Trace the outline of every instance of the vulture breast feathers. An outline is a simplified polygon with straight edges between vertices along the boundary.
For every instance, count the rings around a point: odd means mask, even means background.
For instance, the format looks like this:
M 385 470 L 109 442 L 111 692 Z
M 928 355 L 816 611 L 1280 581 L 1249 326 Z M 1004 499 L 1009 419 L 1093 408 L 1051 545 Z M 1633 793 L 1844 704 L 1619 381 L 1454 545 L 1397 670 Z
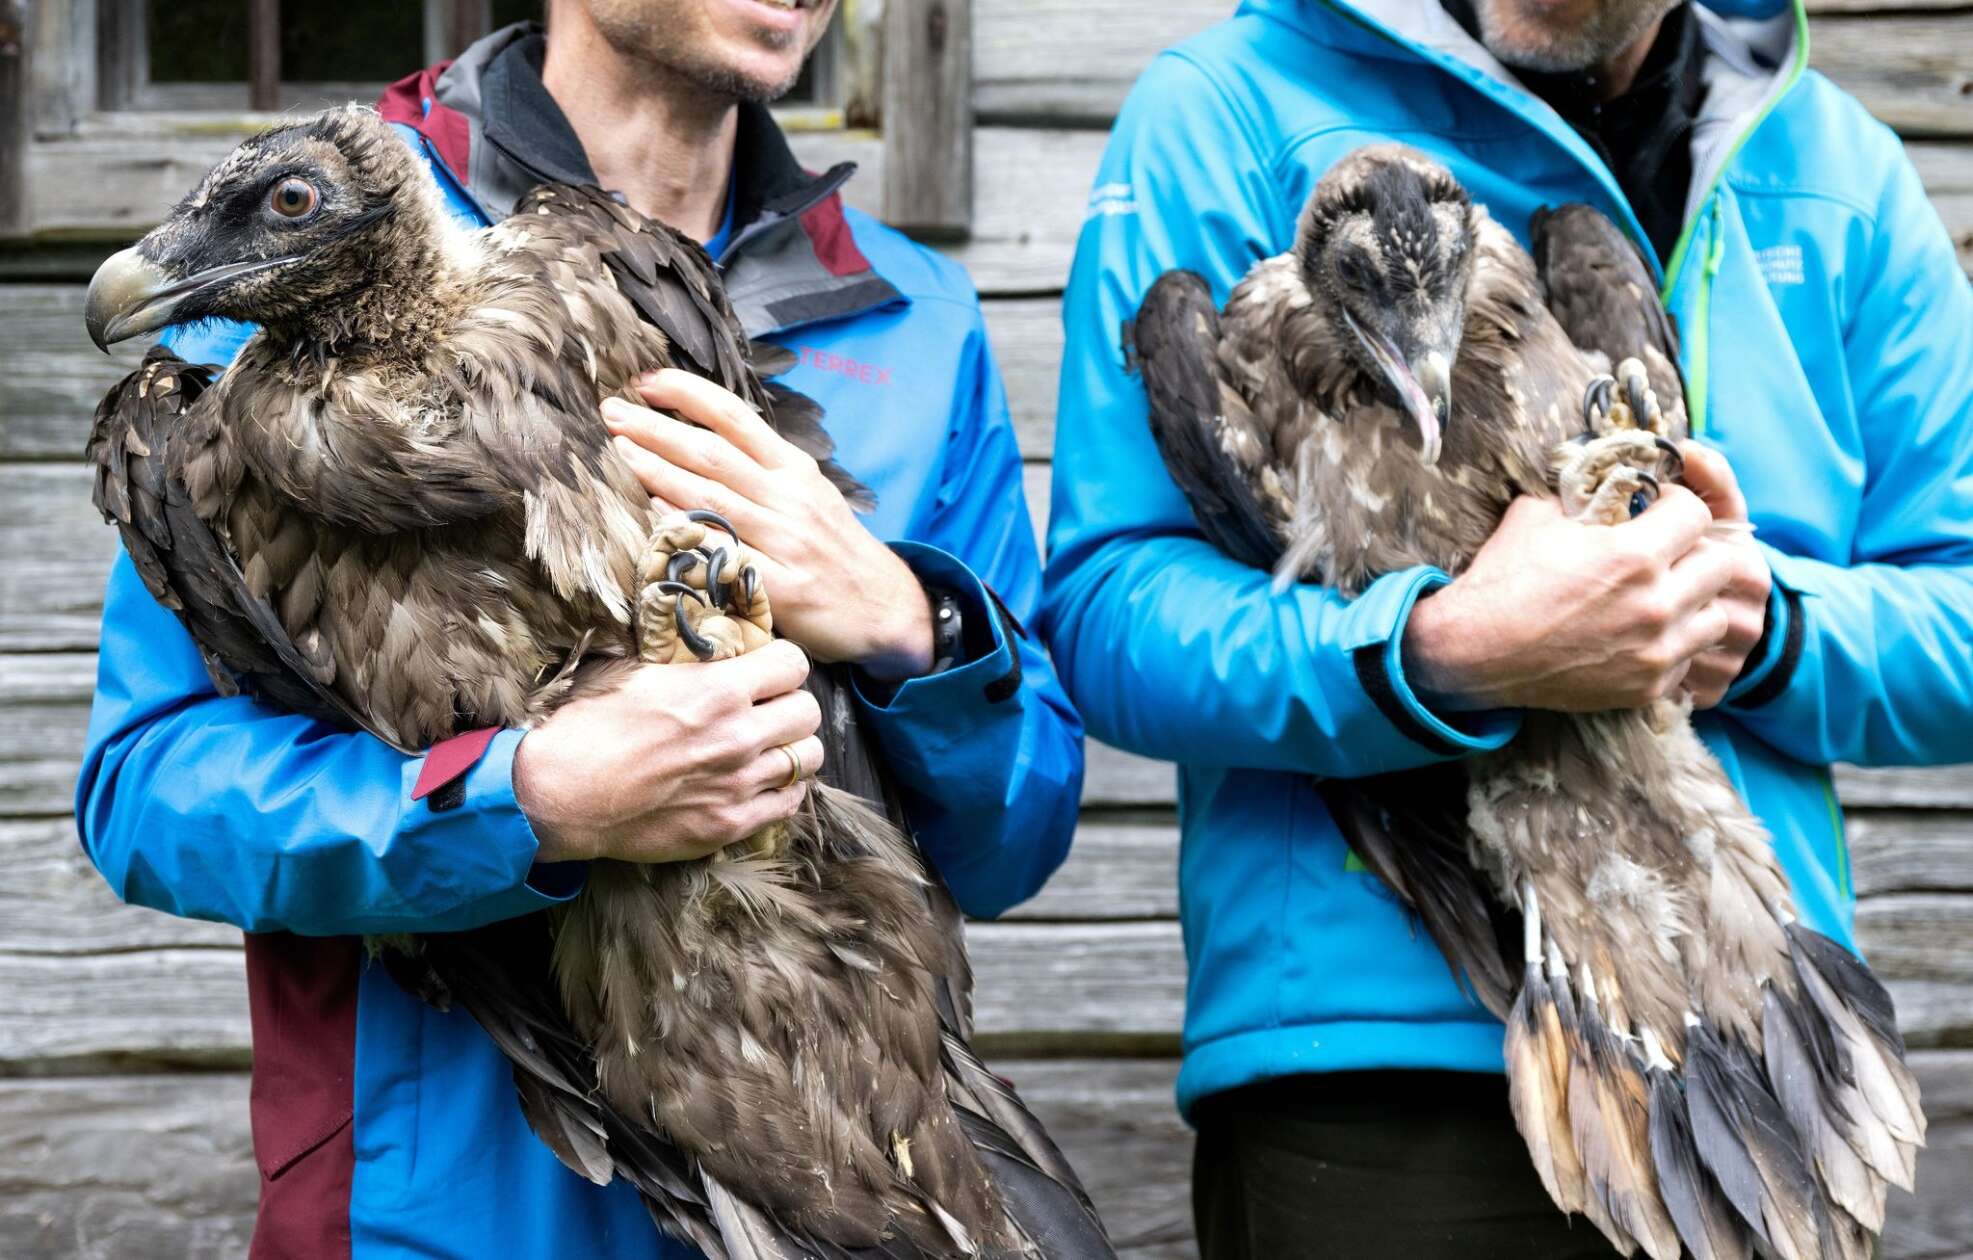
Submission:
M 215 684 L 418 751 L 465 729 L 525 726 L 633 664 L 726 657 L 768 641 L 772 614 L 743 544 L 709 513 L 655 519 L 648 496 L 613 450 L 598 405 L 656 367 L 688 367 L 757 405 L 855 500 L 866 493 L 836 467 L 814 403 L 761 381 L 790 362 L 784 350 L 747 343 L 702 250 L 592 188 L 541 186 L 503 223 L 476 233 L 451 221 L 427 167 L 373 114 L 351 108 L 275 129 L 249 140 L 216 167 L 156 231 L 104 264 L 90 288 L 87 323 L 99 345 L 202 317 L 247 320 L 260 328 L 222 376 L 157 349 L 101 403 L 90 442 L 97 497 L 154 596 L 176 612 L 205 653 Z M 1109 1256 L 1109 1245 L 1074 1175 L 1036 1121 L 968 1047 L 970 983 L 956 909 L 903 830 L 836 670 L 818 667 L 808 683 L 823 705 L 828 774 L 796 818 L 703 861 L 648 865 L 594 862 L 582 894 L 552 915 L 387 944 L 394 975 L 425 998 L 469 1011 L 513 1062 L 520 1103 L 537 1133 L 579 1175 L 632 1180 L 663 1227 L 714 1257 Z
M 1587 1216 L 1623 1255 L 1857 1260 L 1883 1225 L 1887 1184 L 1909 1188 L 1925 1123 L 1887 993 L 1855 955 L 1799 922 L 1767 834 L 1692 730 L 1686 705 L 1666 700 L 1638 710 L 1580 714 L 1533 712 L 1503 750 L 1423 769 L 1317 785 L 1352 848 L 1415 914 L 1476 998 L 1502 1019 L 1514 1114 L 1541 1180 L 1562 1210 Z M 1664 478 L 1678 476 L 1685 421 L 1676 339 L 1646 264 L 1614 224 L 1586 205 L 1538 215 L 1533 258 L 1434 160 L 1388 144 L 1354 151 L 1317 183 L 1289 252 L 1257 263 L 1218 310 L 1202 277 L 1173 271 L 1155 281 L 1127 333 L 1148 394 L 1152 435 L 1209 540 L 1285 583 L 1312 578 L 1353 596 L 1382 574 L 1425 563 L 1459 574 L 1519 493 L 1551 494 L 1579 521 L 1612 527 L 1650 509 Z

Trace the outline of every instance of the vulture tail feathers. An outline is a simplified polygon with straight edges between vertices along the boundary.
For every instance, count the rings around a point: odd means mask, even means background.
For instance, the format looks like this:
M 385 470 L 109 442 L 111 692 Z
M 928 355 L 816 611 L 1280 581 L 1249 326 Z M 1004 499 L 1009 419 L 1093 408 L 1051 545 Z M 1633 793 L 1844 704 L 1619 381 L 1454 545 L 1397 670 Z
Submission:
M 1695 1260 L 1747 1260 L 1753 1253 L 1754 1239 L 1750 1230 L 1723 1195 L 1716 1180 L 1701 1163 L 1682 1090 L 1672 1072 L 1655 1067 L 1650 1071 L 1649 1126 L 1652 1160 L 1662 1198 L 1682 1240 Z
M 1865 965 L 1837 943 L 1797 922 L 1785 929 L 1802 1000 L 1795 1009 L 1826 1043 L 1815 1043 L 1827 1063 L 1823 1073 L 1838 1101 L 1831 1113 L 1847 1122 L 1845 1135 L 1855 1151 L 1877 1175 L 1907 1191 L 1912 1187 L 1917 1148 L 1925 1144 L 1926 1124 L 1916 1082 L 1905 1061 L 1905 1046 L 1897 1029 L 1891 999 Z M 1860 1220 L 1867 1216 L 1848 1208 Z
M 1654 1260 L 1678 1260 L 1681 1253 L 1677 1229 L 1660 1196 L 1650 1148 L 1648 1095 L 1643 1066 L 1626 1039 L 1618 1036 L 1604 1021 L 1593 984 L 1585 977 L 1580 996 L 1578 1036 L 1571 1062 L 1568 1101 L 1571 1124 L 1587 1187 L 1585 1213 L 1626 1256 L 1640 1249 Z
M 1526 960 L 1521 990 L 1506 1021 L 1504 1052 L 1509 1083 L 1510 1103 L 1517 1126 L 1528 1146 L 1538 1174 L 1553 1201 L 1566 1213 L 1584 1212 L 1587 1190 L 1569 1121 L 1568 1094 L 1573 1016 L 1565 1016 L 1557 1003 L 1557 989 L 1543 973 L 1544 956 L 1539 907 L 1531 887 L 1523 890 L 1524 949 Z M 1560 977 L 1566 994 L 1566 976 Z
M 1018 1237 L 1027 1243 L 1034 1255 L 1082 1260 L 1104 1260 L 1116 1254 L 1095 1212 L 1078 1181 L 1067 1181 L 1039 1163 L 997 1123 L 962 1106 L 955 1110 L 1000 1196 Z
M 963 1116 L 970 1115 L 977 1118 L 966 1123 L 969 1134 L 983 1151 L 990 1147 L 1027 1165 L 1036 1174 L 1057 1183 L 1100 1231 L 1093 1203 L 1065 1156 L 1010 1083 L 993 1074 L 966 1042 L 947 1032 L 942 1038 L 942 1055 L 954 1104 Z
M 1882 1230 L 1887 1182 L 1871 1169 L 1847 1133 L 1852 1120 L 1836 1079 L 1826 1065 L 1796 1004 L 1772 984 L 1765 987 L 1762 1033 L 1767 1080 L 1815 1168 L 1830 1203 L 1852 1221 L 1861 1222 L 1874 1231 Z
M 1367 868 L 1395 892 L 1439 948 L 1457 977 L 1497 1018 L 1508 1018 L 1517 981 L 1503 941 L 1513 939 L 1513 917 L 1499 904 L 1481 872 L 1469 861 L 1467 843 L 1467 773 L 1456 761 L 1387 775 L 1319 782 L 1318 790 L 1349 846 Z
M 1778 1260 L 1814 1260 L 1834 1254 L 1832 1225 L 1817 1179 L 1799 1147 L 1798 1138 L 1746 1049 L 1700 1021 L 1687 1027 L 1686 1058 L 1688 1114 L 1701 1160 L 1715 1174 L 1728 1200 Z
M 1194 272 L 1173 270 L 1154 282 L 1124 334 L 1125 350 L 1142 375 L 1149 403 L 1149 427 L 1168 471 L 1188 501 L 1205 537 L 1233 558 L 1256 568 L 1272 570 L 1282 555 L 1283 545 L 1258 497 L 1247 471 L 1224 450 L 1219 435 L 1225 402 L 1214 363 L 1221 321 L 1206 280 Z

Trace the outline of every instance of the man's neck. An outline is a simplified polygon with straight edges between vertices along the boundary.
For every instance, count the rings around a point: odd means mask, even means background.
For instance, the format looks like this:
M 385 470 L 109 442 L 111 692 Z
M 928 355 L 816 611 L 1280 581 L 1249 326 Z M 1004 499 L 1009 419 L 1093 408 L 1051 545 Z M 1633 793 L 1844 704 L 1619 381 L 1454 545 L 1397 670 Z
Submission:
M 578 6 L 565 6 L 549 29 L 541 80 L 574 129 L 601 187 L 620 193 L 633 208 L 703 242 L 719 230 L 732 166 L 737 122 L 737 107 L 652 66 L 625 58 L 605 41 Z
M 1590 68 L 1601 99 L 1606 102 L 1621 97 L 1630 91 L 1658 39 L 1665 19 L 1661 16 L 1633 43 L 1606 61 Z

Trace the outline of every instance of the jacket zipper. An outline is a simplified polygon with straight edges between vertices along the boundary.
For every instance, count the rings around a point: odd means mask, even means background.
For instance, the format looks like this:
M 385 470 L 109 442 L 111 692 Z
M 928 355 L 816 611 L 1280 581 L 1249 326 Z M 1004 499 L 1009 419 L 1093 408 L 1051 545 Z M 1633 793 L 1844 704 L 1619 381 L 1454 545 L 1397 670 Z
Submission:
M 1687 408 L 1690 432 L 1694 437 L 1706 433 L 1708 418 L 1710 348 L 1710 302 L 1712 290 L 1724 256 L 1724 237 L 1719 195 L 1716 190 L 1708 204 L 1707 221 L 1708 244 L 1698 288 L 1693 299 L 1693 316 L 1686 353 Z

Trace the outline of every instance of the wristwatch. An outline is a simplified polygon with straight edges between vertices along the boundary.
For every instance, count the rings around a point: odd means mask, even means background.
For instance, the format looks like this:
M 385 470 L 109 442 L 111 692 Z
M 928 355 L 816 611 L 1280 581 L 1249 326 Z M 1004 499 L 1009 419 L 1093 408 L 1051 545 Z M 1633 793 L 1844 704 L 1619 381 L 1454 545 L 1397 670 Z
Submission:
M 964 654 L 963 631 L 963 615 L 958 597 L 947 591 L 927 587 L 926 594 L 931 606 L 933 638 L 932 663 L 929 674 L 936 675 L 951 669 L 960 664 Z

